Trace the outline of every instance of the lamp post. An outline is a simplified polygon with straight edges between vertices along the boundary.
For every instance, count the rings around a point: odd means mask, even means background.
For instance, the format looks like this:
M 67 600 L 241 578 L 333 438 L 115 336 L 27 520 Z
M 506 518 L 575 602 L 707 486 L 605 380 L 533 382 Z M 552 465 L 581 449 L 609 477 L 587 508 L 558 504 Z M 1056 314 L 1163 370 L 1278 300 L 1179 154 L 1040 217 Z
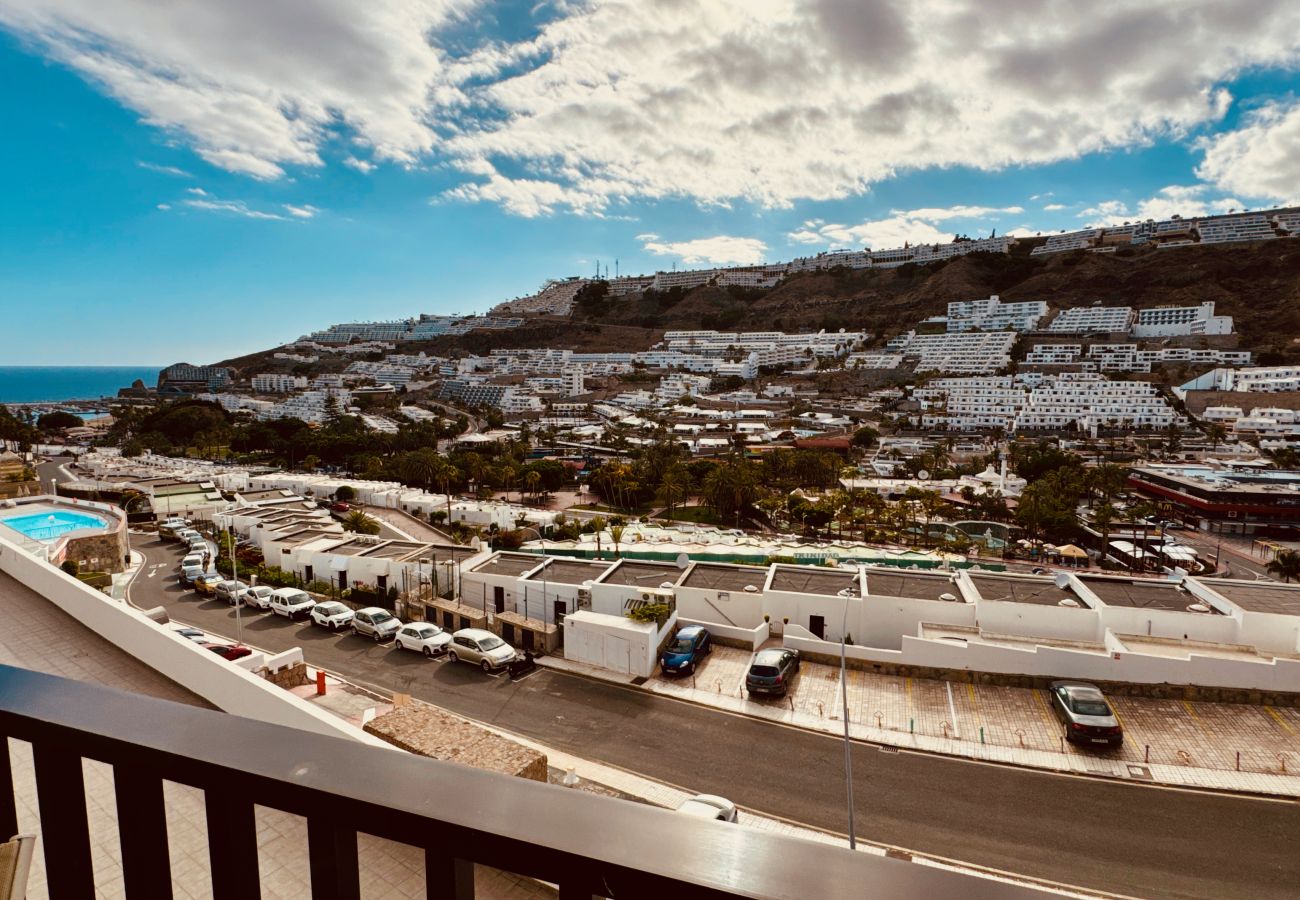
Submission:
M 850 598 L 857 594 L 853 588 L 845 588 L 838 593 L 844 598 L 841 638 L 840 681 L 844 730 L 845 774 L 848 820 L 849 849 L 856 849 L 855 820 L 852 773 L 851 746 L 849 727 L 849 713 L 847 693 L 846 659 L 847 612 Z
M 232 563 L 232 579 L 237 585 L 238 581 L 237 566 L 237 556 L 235 548 L 235 540 L 233 529 L 229 529 L 226 533 L 229 541 L 228 545 Z M 234 598 L 237 626 L 237 641 L 242 646 L 242 604 L 236 587 Z

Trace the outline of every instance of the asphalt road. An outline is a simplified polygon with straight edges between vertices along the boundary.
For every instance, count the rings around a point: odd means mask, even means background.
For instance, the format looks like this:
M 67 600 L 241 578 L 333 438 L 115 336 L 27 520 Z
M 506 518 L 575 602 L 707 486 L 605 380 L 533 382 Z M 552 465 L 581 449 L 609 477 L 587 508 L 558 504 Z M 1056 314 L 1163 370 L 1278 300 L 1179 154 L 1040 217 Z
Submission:
M 869 745 L 854 745 L 854 777 L 858 831 L 862 838 L 982 866 L 1120 894 L 1167 898 L 1295 897 L 1300 883 L 1300 804 L 1065 776 L 914 753 L 880 751 Z M 464 665 L 455 665 L 261 613 L 244 615 L 244 641 L 274 651 L 301 646 L 308 661 L 369 686 L 406 692 L 453 711 L 589 759 L 611 764 L 695 791 L 721 794 L 748 808 L 836 832 L 845 829 L 842 744 L 829 737 L 704 708 L 625 687 L 547 670 L 515 683 Z M 236 617 L 229 607 L 180 590 L 173 575 L 178 552 L 170 543 L 135 537 L 148 562 L 132 587 L 132 601 L 141 607 L 165 606 L 173 619 L 234 638 Z

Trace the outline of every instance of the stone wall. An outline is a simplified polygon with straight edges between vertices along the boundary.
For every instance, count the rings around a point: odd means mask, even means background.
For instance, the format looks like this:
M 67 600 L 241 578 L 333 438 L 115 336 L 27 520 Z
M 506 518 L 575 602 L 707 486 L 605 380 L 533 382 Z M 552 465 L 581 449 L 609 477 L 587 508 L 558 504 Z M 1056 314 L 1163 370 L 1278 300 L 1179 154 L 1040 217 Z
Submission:
M 112 573 L 124 571 L 128 550 L 126 530 L 124 526 L 116 532 L 68 539 L 62 559 L 76 561 L 82 571 L 100 571 Z
M 377 718 L 363 726 L 366 732 L 406 751 L 436 759 L 459 763 L 481 769 L 543 782 L 548 781 L 548 763 L 545 755 L 429 705 L 414 700 Z
M 288 689 L 306 685 L 310 683 L 305 663 L 300 662 L 293 665 L 282 668 L 277 671 L 264 670 L 261 674 L 269 681 L 281 688 Z

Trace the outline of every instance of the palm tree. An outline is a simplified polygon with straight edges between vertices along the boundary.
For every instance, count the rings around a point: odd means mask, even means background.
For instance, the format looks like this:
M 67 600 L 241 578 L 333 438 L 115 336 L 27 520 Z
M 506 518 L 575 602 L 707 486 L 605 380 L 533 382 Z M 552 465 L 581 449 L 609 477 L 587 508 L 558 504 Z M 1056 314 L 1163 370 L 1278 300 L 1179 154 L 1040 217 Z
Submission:
M 541 474 L 535 469 L 530 469 L 526 474 L 524 479 L 526 487 L 535 501 L 538 495 L 541 482 Z
M 346 530 L 361 534 L 374 535 L 379 533 L 380 529 L 378 522 L 361 510 L 352 510 L 343 522 L 343 526 Z
M 1226 438 L 1227 434 L 1227 430 L 1224 425 L 1216 422 L 1208 424 L 1205 428 L 1206 438 L 1212 442 L 1212 452 L 1217 452 L 1218 447 Z
M 685 467 L 676 464 L 663 473 L 659 492 L 661 501 L 665 504 L 669 518 L 671 519 L 675 506 L 685 500 L 689 487 L 690 476 Z
M 1104 503 L 1092 512 L 1092 525 L 1101 532 L 1101 544 L 1099 560 L 1104 560 L 1108 553 L 1110 528 L 1119 513 L 1110 503 Z
M 451 521 L 451 488 L 461 477 L 461 471 L 445 460 L 440 460 L 440 465 L 435 468 L 434 480 L 439 484 L 446 499 L 448 521 Z
M 589 521 L 596 539 L 597 547 L 597 559 L 600 559 L 602 555 L 601 544 L 601 540 L 602 534 L 606 526 L 606 520 L 601 516 L 595 516 Z
M 1300 553 L 1292 550 L 1280 550 L 1266 566 L 1266 570 L 1272 575 L 1282 577 L 1284 581 L 1288 583 L 1295 579 L 1300 579 Z
M 615 544 L 615 555 L 617 559 L 620 554 L 619 546 L 626 526 L 620 525 L 614 525 L 609 528 L 612 540 Z

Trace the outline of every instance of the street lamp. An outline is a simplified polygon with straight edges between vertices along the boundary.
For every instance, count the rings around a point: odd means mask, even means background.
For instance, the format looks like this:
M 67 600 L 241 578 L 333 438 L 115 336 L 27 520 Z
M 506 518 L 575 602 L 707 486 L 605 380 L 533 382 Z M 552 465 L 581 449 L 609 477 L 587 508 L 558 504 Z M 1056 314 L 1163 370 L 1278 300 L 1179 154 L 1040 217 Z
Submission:
M 232 564 L 232 579 L 237 585 L 238 581 L 237 566 L 237 556 L 235 548 L 235 539 L 233 529 L 229 529 L 226 533 L 229 541 L 228 545 Z M 242 646 L 242 603 L 238 594 L 238 588 L 234 597 L 237 626 L 237 641 Z
M 837 592 L 844 600 L 841 636 L 840 683 L 842 699 L 844 734 L 845 766 L 845 779 L 847 800 L 849 849 L 856 849 L 855 821 L 852 773 L 851 746 L 849 730 L 849 712 L 847 694 L 846 657 L 847 613 L 850 599 L 856 595 L 856 589 L 849 587 Z

